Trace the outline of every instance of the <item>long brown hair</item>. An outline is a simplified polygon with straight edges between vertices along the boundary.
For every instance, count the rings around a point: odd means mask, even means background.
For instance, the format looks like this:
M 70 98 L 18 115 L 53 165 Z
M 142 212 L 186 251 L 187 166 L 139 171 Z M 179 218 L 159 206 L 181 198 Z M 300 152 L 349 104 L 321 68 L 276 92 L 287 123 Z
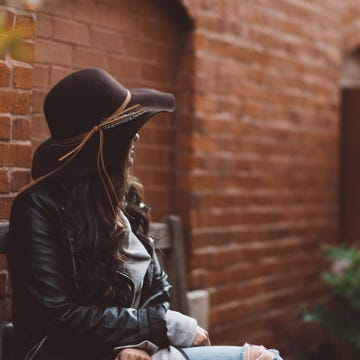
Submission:
M 112 304 L 117 295 L 116 289 L 119 278 L 117 273 L 126 260 L 121 252 L 122 239 L 126 231 L 125 225 L 118 214 L 120 210 L 125 213 L 130 221 L 133 232 L 143 241 L 148 241 L 149 221 L 149 214 L 148 207 L 142 204 L 142 186 L 138 180 L 131 175 L 128 163 L 128 152 L 119 159 L 119 166 L 107 169 L 116 193 L 109 191 L 111 198 L 110 202 L 105 187 L 98 174 L 90 176 L 64 181 L 61 185 L 66 188 L 69 194 L 70 202 L 67 214 L 73 234 L 76 264 L 77 268 L 77 279 L 82 294 L 86 294 L 84 298 L 90 304 L 108 305 Z

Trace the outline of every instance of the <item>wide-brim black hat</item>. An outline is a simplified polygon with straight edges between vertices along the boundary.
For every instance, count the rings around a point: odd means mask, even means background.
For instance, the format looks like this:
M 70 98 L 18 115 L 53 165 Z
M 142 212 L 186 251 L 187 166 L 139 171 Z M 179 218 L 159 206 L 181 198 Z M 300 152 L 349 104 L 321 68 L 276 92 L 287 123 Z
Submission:
M 114 78 L 104 70 L 96 68 L 87 68 L 70 74 L 55 85 L 46 96 L 44 103 L 44 113 L 52 136 L 42 143 L 35 152 L 32 164 L 32 176 L 35 181 L 54 175 L 66 178 L 93 174 L 99 171 L 99 161 L 106 167 L 114 166 L 119 160 L 119 154 L 127 150 L 133 138 L 146 121 L 159 112 L 172 112 L 175 107 L 175 99 L 172 94 L 146 88 L 127 89 Z

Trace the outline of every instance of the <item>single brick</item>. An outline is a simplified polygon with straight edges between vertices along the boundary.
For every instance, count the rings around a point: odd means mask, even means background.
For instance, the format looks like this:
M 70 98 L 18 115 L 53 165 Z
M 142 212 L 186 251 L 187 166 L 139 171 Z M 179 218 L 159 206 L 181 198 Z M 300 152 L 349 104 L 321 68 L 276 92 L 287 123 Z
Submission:
M 72 66 L 72 48 L 69 44 L 65 44 L 43 39 L 36 39 L 36 48 L 35 59 L 37 63 L 48 64 L 53 64 L 67 66 Z
M 20 31 L 22 37 L 25 38 L 33 38 L 35 34 L 35 27 L 36 23 L 34 17 L 32 16 L 20 15 L 16 15 L 15 20 L 15 26 L 18 31 Z
M 36 139 L 39 141 L 44 140 L 50 136 L 47 124 L 45 119 L 43 115 L 42 114 L 32 115 L 32 125 L 31 123 L 32 129 L 31 127 L 32 133 L 32 139 L 33 143 Z
M 53 22 L 53 17 L 46 14 L 42 12 L 38 12 L 37 14 L 36 29 L 36 38 L 49 38 L 52 36 L 53 32 L 53 27 L 52 20 Z
M 8 140 L 10 139 L 11 127 L 11 118 L 7 116 L 0 116 L 0 140 Z
M 15 16 L 14 12 L 10 10 L 0 9 L 0 16 L 1 22 L 7 30 L 12 29 L 14 25 L 14 20 Z
M 139 20 L 136 16 L 132 17 L 128 12 L 125 6 L 118 7 L 114 8 L 107 8 L 100 3 L 94 3 L 96 4 L 88 3 L 76 2 L 74 5 L 74 18 L 82 22 L 93 25 L 100 26 L 104 28 L 114 29 L 120 31 L 127 31 L 131 28 L 133 33 L 140 33 L 142 29 L 138 26 L 137 22 L 135 27 L 134 22 Z
M 30 119 L 24 118 L 16 118 L 13 120 L 12 131 L 12 137 L 11 135 L 12 140 L 30 140 L 31 136 L 31 123 Z
M 11 48 L 10 53 L 12 59 L 31 64 L 34 62 L 35 54 L 35 50 L 34 43 L 30 41 L 24 41 L 26 40 L 22 41 L 19 41 L 15 46 Z
M 28 170 L 24 170 L 26 171 L 13 171 L 11 175 L 11 190 L 12 192 L 16 192 L 22 187 L 29 183 L 31 179 L 30 171 Z
M 18 114 L 22 115 L 25 114 L 29 114 L 31 111 L 31 92 L 29 91 L 23 91 L 19 92 L 16 92 L 14 96 L 14 102 L 11 107 L 11 112 L 14 114 Z
M 90 41 L 93 48 L 104 50 L 112 53 L 113 52 L 122 53 L 125 51 L 124 46 L 124 41 L 123 34 L 115 31 L 111 31 L 97 27 L 92 27 L 90 34 Z
M 48 90 L 46 89 L 35 88 L 32 93 L 32 97 L 31 95 L 32 101 L 32 109 L 33 113 L 42 113 L 43 109 L 43 102 Z
M 75 13 L 74 15 L 74 7 L 77 2 L 70 1 L 56 0 L 52 0 L 50 1 L 45 1 L 42 8 L 40 13 L 43 13 L 47 15 L 52 17 L 55 16 L 60 16 L 66 18 L 73 18 L 73 17 L 77 18 Z M 86 2 L 86 5 L 82 8 L 86 9 L 88 2 Z
M 31 89 L 32 89 L 34 81 L 34 72 L 33 67 L 26 67 L 15 65 L 13 70 L 14 72 L 14 84 L 16 88 Z
M 9 86 L 10 84 L 10 77 L 11 75 L 9 66 L 4 62 L 1 61 L 0 64 L 0 86 Z
M 49 86 L 49 81 L 50 65 L 44 65 L 36 63 L 34 65 L 34 76 L 33 74 L 34 80 L 34 84 L 37 88 L 38 87 L 47 89 Z
M 141 71 L 142 78 L 154 83 L 171 84 L 173 83 L 175 79 L 175 75 L 172 69 L 167 69 L 163 67 L 155 65 L 143 64 L 142 67 L 142 73 Z
M 0 89 L 0 112 L 11 112 L 14 105 L 14 101 L 16 92 L 13 90 L 4 89 Z
M 136 79 L 140 80 L 141 72 L 141 65 L 140 61 L 132 60 L 127 60 L 122 57 L 111 54 L 109 54 L 108 57 L 109 68 L 114 75 L 118 76 L 120 81 L 126 77 L 127 78 Z
M 2 156 L 0 158 L 0 166 L 11 166 L 29 168 L 31 163 L 31 158 L 30 145 L 14 144 L 4 143 L 0 143 L 0 152 Z
M 83 67 L 94 66 L 106 69 L 108 68 L 108 62 L 106 53 L 103 51 L 91 48 L 83 47 L 77 47 L 73 49 L 73 65 L 77 67 Z
M 49 85 L 50 87 L 54 85 L 59 81 L 65 77 L 65 76 L 69 75 L 70 71 L 68 68 L 63 67 L 54 65 L 54 66 L 51 67 L 50 72 L 50 78 Z
M 9 183 L 9 179 L 8 172 L 9 171 L 0 169 L 0 193 L 8 193 L 10 190 Z
M 81 45 L 89 45 L 89 26 L 85 24 L 74 22 L 76 21 L 62 19 L 58 18 L 53 18 L 53 31 L 52 38 L 56 40 L 60 40 L 69 43 L 73 43 Z
M 143 58 L 147 60 L 147 61 L 154 60 L 156 56 L 156 52 L 154 46 L 152 42 L 143 40 L 137 37 L 135 38 L 128 36 L 124 38 L 124 47 L 126 50 L 126 56 L 128 57 Z

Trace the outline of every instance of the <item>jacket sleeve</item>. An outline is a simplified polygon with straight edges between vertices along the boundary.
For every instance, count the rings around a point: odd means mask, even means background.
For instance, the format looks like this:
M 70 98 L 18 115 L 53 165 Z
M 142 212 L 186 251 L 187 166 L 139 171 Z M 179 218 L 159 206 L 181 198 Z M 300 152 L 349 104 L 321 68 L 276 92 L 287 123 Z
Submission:
M 9 264 L 13 283 L 15 301 L 14 320 L 16 319 L 16 297 L 26 304 L 28 316 L 33 316 L 34 325 L 40 322 L 47 334 L 54 337 L 60 342 L 82 344 L 90 348 L 98 349 L 102 348 L 111 350 L 115 346 L 133 344 L 148 340 L 160 347 L 164 347 L 168 345 L 165 316 L 167 306 L 161 302 L 138 309 L 117 307 L 100 308 L 96 306 L 83 306 L 73 301 L 69 277 L 69 269 L 64 258 L 64 245 L 62 231 L 58 211 L 54 205 L 46 199 L 25 191 L 16 198 L 13 205 L 10 220 Z

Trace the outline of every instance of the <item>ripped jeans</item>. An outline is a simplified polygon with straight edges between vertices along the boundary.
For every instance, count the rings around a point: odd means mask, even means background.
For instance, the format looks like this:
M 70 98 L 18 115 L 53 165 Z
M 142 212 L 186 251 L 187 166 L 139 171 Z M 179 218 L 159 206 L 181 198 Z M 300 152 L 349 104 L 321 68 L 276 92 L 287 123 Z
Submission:
M 264 360 L 269 358 L 264 355 L 265 348 L 261 347 L 259 350 L 249 351 L 252 345 L 246 344 L 243 346 L 205 346 L 186 348 L 182 349 L 183 353 L 187 356 L 189 360 Z M 280 356 L 278 351 L 273 349 L 267 349 L 275 356 L 270 360 L 283 360 Z

